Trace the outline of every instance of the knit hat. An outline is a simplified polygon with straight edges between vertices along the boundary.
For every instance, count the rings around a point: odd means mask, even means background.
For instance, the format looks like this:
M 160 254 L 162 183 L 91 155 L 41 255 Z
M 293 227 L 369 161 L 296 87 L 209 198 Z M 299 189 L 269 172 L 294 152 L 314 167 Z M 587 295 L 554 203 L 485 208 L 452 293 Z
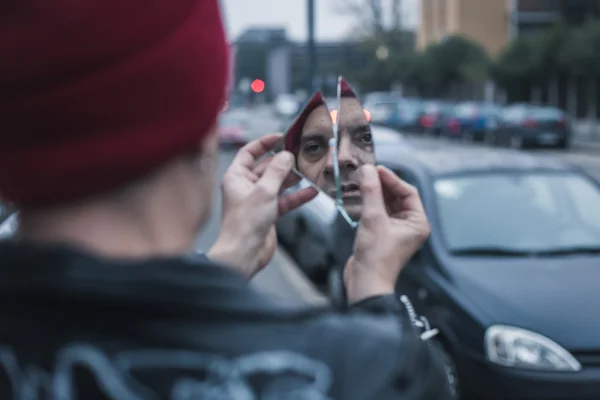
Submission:
M 179 154 L 199 150 L 202 140 L 214 125 L 225 101 L 229 66 L 229 54 L 217 0 L 19 0 L 0 2 L 0 161 L 0 196 L 15 203 L 22 208 L 32 208 L 76 200 L 116 188 L 145 175 Z

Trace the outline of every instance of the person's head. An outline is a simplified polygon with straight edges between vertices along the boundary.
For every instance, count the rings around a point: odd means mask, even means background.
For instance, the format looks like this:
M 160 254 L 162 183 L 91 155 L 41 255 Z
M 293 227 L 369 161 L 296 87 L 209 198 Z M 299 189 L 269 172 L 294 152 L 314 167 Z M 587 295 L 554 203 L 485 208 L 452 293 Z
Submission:
M 229 52 L 216 0 L 92 0 L 81 2 L 66 0 L 41 1 L 22 0 L 0 5 L 0 53 L 4 55 L 0 75 L 0 194 L 20 207 L 24 235 L 34 239 L 78 240 L 107 252 L 126 253 L 117 242 L 139 254 L 185 251 L 209 213 L 214 183 L 213 165 L 217 156 L 216 121 L 226 99 Z
M 354 219 L 359 219 L 362 211 L 362 203 L 358 183 L 358 168 L 362 165 L 375 162 L 370 125 L 360 102 L 354 93 L 349 89 L 342 92 L 340 107 L 339 124 L 338 162 L 345 210 Z M 299 147 L 297 151 L 298 170 L 332 197 L 336 196 L 332 153 L 328 143 L 333 136 L 332 124 L 336 111 L 330 111 L 325 104 L 321 104 L 309 113 L 302 127 Z

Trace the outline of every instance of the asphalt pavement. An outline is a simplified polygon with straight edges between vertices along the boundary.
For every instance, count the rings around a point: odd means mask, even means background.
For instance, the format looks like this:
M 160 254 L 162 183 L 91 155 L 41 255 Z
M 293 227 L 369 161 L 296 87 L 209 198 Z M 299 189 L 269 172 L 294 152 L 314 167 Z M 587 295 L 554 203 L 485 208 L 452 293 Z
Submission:
M 600 181 L 600 151 L 590 147 L 583 149 L 579 148 L 563 150 L 547 148 L 542 148 L 522 150 L 528 153 L 537 155 L 543 157 L 556 157 L 568 162 L 579 166 L 592 176 Z M 482 147 L 486 145 L 475 143 L 467 143 L 445 139 L 433 139 L 429 137 L 423 138 L 416 134 L 409 134 L 405 137 L 410 141 L 416 144 L 431 141 L 438 141 L 442 140 L 453 146 L 469 146 Z

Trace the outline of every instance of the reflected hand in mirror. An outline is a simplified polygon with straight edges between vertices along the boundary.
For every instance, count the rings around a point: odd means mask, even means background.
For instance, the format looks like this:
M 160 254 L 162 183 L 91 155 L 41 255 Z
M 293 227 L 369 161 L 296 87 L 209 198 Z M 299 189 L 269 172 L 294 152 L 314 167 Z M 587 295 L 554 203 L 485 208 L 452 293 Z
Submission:
M 336 162 L 339 175 L 336 181 L 337 185 L 336 190 L 338 203 L 352 221 L 358 221 L 362 213 L 362 198 L 359 186 L 358 170 L 363 165 L 376 163 L 373 137 L 370 122 L 370 115 L 368 110 L 364 109 L 356 93 L 344 79 L 340 77 L 338 81 L 338 109 L 332 112 L 334 118 L 337 122 L 337 141 Z

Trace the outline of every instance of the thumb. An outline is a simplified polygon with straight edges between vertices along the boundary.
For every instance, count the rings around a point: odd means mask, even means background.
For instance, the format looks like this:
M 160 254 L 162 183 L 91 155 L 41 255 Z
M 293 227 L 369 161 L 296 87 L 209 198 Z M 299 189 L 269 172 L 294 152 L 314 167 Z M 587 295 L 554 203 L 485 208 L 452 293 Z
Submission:
M 380 222 L 381 218 L 385 218 L 387 215 L 379 174 L 375 166 L 370 164 L 365 164 L 360 168 L 359 175 L 359 182 L 362 198 L 363 208 L 361 221 L 367 224 Z
M 292 153 L 286 151 L 282 151 L 273 157 L 266 167 L 261 177 L 257 182 L 257 186 L 261 188 L 269 197 L 277 197 L 282 186 L 289 174 L 294 164 L 294 157 Z

